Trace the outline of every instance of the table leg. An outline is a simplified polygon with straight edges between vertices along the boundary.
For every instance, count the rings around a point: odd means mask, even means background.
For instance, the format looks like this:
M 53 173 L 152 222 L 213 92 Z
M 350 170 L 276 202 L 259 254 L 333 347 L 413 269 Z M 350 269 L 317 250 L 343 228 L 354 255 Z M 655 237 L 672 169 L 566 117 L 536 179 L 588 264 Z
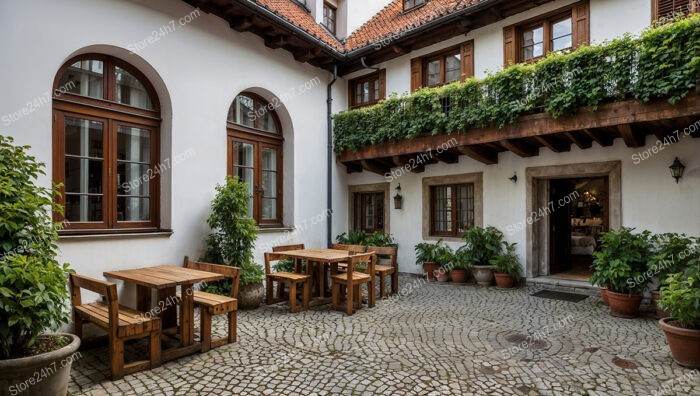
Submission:
M 321 297 L 325 297 L 325 282 L 326 284 L 325 276 L 325 272 L 323 263 L 318 263 L 318 267 L 317 271 L 319 290 L 319 296 Z
M 137 297 L 136 306 L 138 311 L 145 313 L 151 311 L 152 307 L 151 302 L 151 295 L 152 289 L 141 285 L 136 286 Z
M 180 319 L 180 324 L 181 346 L 191 346 L 194 342 L 194 301 L 193 284 L 182 284 L 181 288 Z
M 178 326 L 177 325 L 177 312 L 175 308 L 176 300 L 176 287 L 170 287 L 172 288 L 158 289 L 158 304 L 161 310 L 160 315 L 162 322 L 162 328 L 166 329 Z

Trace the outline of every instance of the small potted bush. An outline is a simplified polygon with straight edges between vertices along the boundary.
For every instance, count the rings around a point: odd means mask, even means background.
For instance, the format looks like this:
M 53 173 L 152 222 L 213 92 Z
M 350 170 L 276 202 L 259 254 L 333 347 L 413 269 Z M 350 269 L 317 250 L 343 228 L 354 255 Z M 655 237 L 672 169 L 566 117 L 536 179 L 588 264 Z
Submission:
M 450 273 L 451 278 L 452 282 L 457 283 L 466 283 L 469 273 L 472 269 L 471 267 L 472 265 L 467 253 L 463 246 L 458 248 L 453 257 L 452 269 Z
M 239 285 L 238 306 L 242 309 L 253 309 L 259 307 L 264 297 L 263 281 L 265 276 L 262 267 L 254 262 L 254 250 L 258 229 L 253 218 L 248 215 L 248 204 L 250 197 L 247 184 L 235 177 L 227 179 L 225 185 L 216 185 L 216 195 L 211 205 L 212 212 L 208 219 L 208 224 L 213 231 L 207 239 L 207 253 L 204 260 L 208 262 L 229 265 L 241 268 Z M 219 281 L 207 285 L 208 292 L 231 296 L 231 283 L 227 281 Z
M 440 282 L 448 282 L 450 275 L 450 267 L 452 267 L 454 259 L 454 254 L 452 250 L 449 246 L 445 246 L 441 253 L 438 257 L 436 261 L 438 267 L 435 272 L 436 279 Z
M 665 233 L 652 236 L 653 254 L 649 257 L 648 264 L 649 268 L 660 283 L 655 289 L 651 291 L 652 302 L 658 318 L 663 318 L 669 316 L 668 312 L 664 312 L 658 305 L 657 302 L 660 298 L 660 290 L 668 276 L 673 273 L 682 272 L 687 266 L 693 255 L 688 252 L 698 251 L 697 241 L 684 234 L 670 233 Z
M 441 255 L 443 255 L 447 247 L 442 239 L 441 239 L 434 243 L 423 242 L 415 245 L 414 249 L 416 254 L 416 262 L 418 265 L 422 265 L 424 273 L 427 277 L 428 280 L 436 280 L 435 271 L 438 265 L 438 261 Z
M 477 283 L 482 286 L 490 286 L 494 279 L 492 266 L 490 262 L 493 258 L 502 253 L 504 234 L 493 226 L 489 226 L 485 228 L 477 227 L 470 228 L 462 237 L 466 243 L 464 249 L 467 259 L 471 264 L 473 276 Z
M 498 288 L 512 288 L 514 284 L 518 284 L 523 280 L 522 272 L 522 268 L 520 264 L 519 259 L 515 250 L 516 243 L 509 244 L 505 242 L 504 247 L 504 252 L 492 258 L 490 262 L 493 268 L 496 283 Z
M 647 261 L 651 250 L 650 231 L 635 234 L 631 228 L 623 228 L 618 231 L 610 231 L 601 235 L 601 249 L 593 253 L 594 257 L 592 282 L 606 284 L 608 288 L 607 293 L 612 316 L 630 318 L 638 316 L 641 302 L 645 288 L 650 283 L 651 279 L 648 275 Z
M 72 361 L 80 357 L 75 354 L 81 342 L 76 335 L 64 333 L 50 333 L 45 331 L 56 331 L 69 320 L 67 278 L 70 271 L 68 265 L 56 261 L 59 224 L 53 223 L 51 212 L 62 213 L 62 208 L 54 203 L 55 190 L 36 185 L 38 176 L 44 174 L 44 166 L 27 154 L 28 147 L 14 147 L 12 139 L 0 135 L 0 239 L 0 394 L 19 394 L 24 391 L 28 394 L 45 395 L 66 394 Z M 37 372 L 41 375 L 37 382 Z
M 659 321 L 660 326 L 664 332 L 674 359 L 678 364 L 691 369 L 700 369 L 700 259 L 695 258 L 689 267 L 682 273 L 670 274 L 666 280 L 666 284 L 661 290 L 660 307 L 670 312 L 671 317 L 664 318 Z

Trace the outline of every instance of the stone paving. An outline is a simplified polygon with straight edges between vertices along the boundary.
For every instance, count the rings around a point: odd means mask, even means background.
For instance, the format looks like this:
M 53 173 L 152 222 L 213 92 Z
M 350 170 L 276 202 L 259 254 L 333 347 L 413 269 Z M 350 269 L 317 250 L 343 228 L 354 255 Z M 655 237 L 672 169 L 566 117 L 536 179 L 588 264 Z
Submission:
M 529 296 L 536 290 L 531 287 L 507 290 L 463 285 L 424 283 L 416 278 L 401 276 L 403 295 L 393 300 L 379 301 L 375 309 L 363 309 L 350 317 L 322 305 L 298 314 L 289 314 L 281 303 L 239 313 L 239 342 L 167 363 L 157 369 L 137 373 L 113 382 L 108 380 L 106 347 L 83 351 L 83 358 L 74 363 L 69 391 L 75 395 L 136 394 L 143 395 L 550 395 L 700 395 L 700 373 L 682 368 L 673 362 L 663 335 L 655 320 L 649 317 L 631 320 L 612 318 L 596 296 L 577 303 L 550 300 Z M 215 323 L 216 332 L 223 336 L 226 322 L 222 316 Z

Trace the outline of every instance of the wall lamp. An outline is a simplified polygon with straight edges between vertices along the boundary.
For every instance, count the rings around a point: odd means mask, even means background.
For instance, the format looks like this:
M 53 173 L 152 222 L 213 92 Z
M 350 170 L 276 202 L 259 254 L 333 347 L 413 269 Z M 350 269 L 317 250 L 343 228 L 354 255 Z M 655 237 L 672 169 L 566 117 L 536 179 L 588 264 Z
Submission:
M 517 183 L 518 178 L 517 175 L 518 174 L 514 174 L 513 176 L 509 178 L 513 183 Z
M 401 194 L 401 188 L 399 183 L 398 186 L 395 188 L 396 194 L 393 198 L 394 202 L 394 208 L 397 209 L 402 209 L 402 204 L 403 198 Z
M 669 168 L 671 172 L 672 176 L 676 181 L 677 185 L 679 183 L 679 179 L 682 178 L 685 168 L 685 167 L 680 161 L 678 157 L 676 157 L 673 163 Z

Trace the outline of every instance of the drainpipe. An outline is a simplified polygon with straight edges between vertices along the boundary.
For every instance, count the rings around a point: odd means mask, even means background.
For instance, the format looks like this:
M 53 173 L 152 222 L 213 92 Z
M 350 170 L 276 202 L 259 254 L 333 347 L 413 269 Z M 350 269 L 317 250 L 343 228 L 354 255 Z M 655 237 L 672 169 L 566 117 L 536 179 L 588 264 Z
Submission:
M 333 73 L 333 78 L 327 86 L 327 166 L 327 206 L 328 210 L 327 229 L 327 245 L 330 249 L 332 242 L 332 218 L 333 214 L 332 195 L 332 177 L 333 155 L 333 143 L 332 102 L 332 87 L 337 79 L 337 64 L 334 64 Z

